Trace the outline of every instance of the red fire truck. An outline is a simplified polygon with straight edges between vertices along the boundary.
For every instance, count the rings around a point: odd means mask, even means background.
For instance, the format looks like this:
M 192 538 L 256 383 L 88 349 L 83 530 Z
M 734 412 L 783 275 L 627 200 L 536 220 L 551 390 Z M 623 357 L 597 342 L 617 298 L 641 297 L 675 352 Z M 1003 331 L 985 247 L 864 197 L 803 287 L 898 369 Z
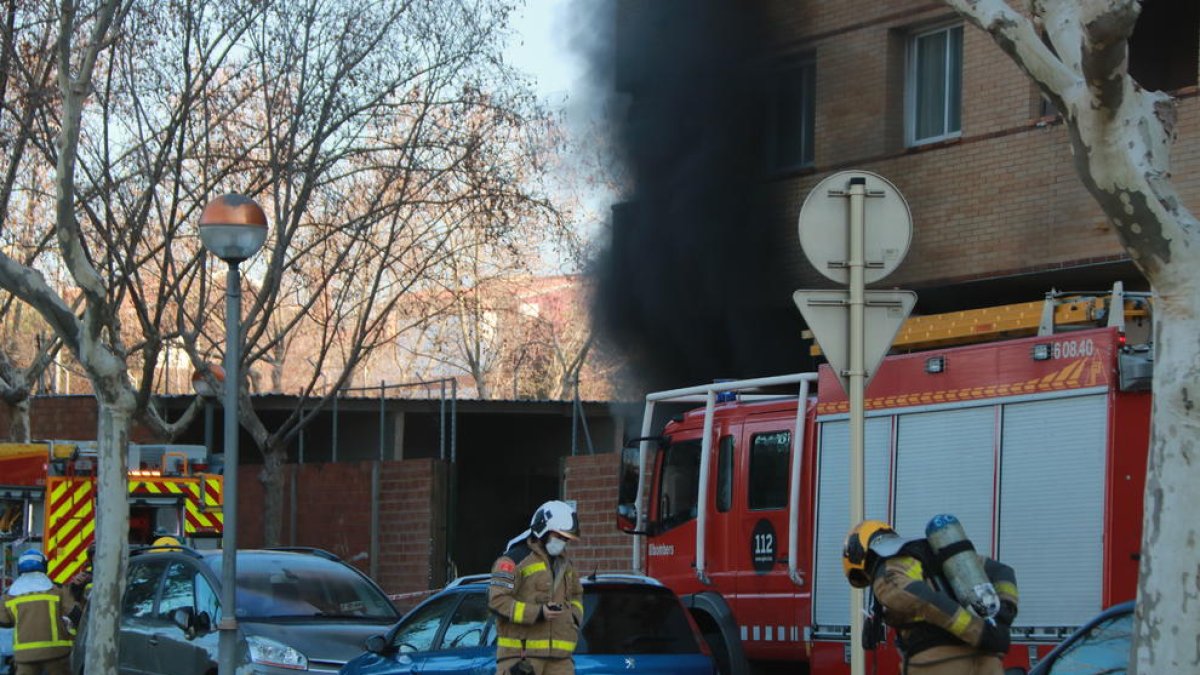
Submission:
M 1121 293 L 1119 285 L 1112 294 L 1066 297 L 1052 293 L 1046 301 L 912 319 L 904 327 L 893 349 L 917 350 L 885 358 L 866 392 L 865 516 L 890 522 L 904 536 L 923 536 L 926 521 L 939 512 L 956 514 L 980 552 L 1004 561 L 1016 569 L 1022 599 L 1007 665 L 1030 666 L 1059 640 L 1103 608 L 1135 596 L 1150 413 L 1149 298 Z M 807 661 L 815 673 L 849 672 L 849 588 L 841 571 L 841 547 L 849 527 L 848 400 L 833 371 L 822 365 L 820 372 L 705 385 L 648 395 L 642 438 L 623 455 L 618 522 L 634 536 L 633 567 L 673 587 L 691 608 L 725 673 L 762 672 Z M 656 404 L 681 401 L 705 404 L 668 422 L 658 435 L 650 427 Z M 867 672 L 897 672 L 898 657 L 893 648 L 868 653 Z M 1005 338 L 961 347 L 953 344 L 999 335 Z
M 86 551 L 94 538 L 96 444 L 92 441 L 47 441 L 26 444 L 0 443 L 0 575 L 0 589 L 13 576 L 17 556 L 29 546 L 40 545 L 47 558 L 48 575 L 57 583 L 65 583 L 86 563 Z M 169 535 L 197 547 L 216 546 L 223 529 L 222 475 L 208 472 L 206 447 L 195 445 L 149 445 L 130 443 L 128 451 L 129 543 L 150 544 L 158 536 Z

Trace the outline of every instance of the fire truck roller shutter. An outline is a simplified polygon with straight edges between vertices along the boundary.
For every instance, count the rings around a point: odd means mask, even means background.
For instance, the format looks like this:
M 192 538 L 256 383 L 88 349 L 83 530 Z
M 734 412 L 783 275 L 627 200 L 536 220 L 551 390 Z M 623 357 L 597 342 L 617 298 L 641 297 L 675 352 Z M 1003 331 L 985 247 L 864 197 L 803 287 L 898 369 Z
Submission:
M 818 432 L 820 441 L 815 573 L 813 583 L 813 620 L 819 629 L 848 627 L 850 622 L 847 595 L 849 588 L 842 568 L 842 553 L 850 518 L 847 492 L 849 483 L 849 425 L 846 415 L 838 415 L 822 421 Z M 864 447 L 865 461 L 865 518 L 886 521 L 891 517 L 888 510 L 890 451 L 892 420 L 890 416 L 867 418 Z
M 903 537 L 923 537 L 928 520 L 937 513 L 951 513 L 956 517 L 980 554 L 992 556 L 996 432 L 997 406 L 990 404 L 971 407 L 915 412 L 897 415 L 895 483 L 895 513 L 893 526 Z
M 1062 397 L 1006 405 L 1004 413 L 1001 469 L 999 559 L 1015 569 L 1022 599 L 1016 626 L 1076 626 L 1103 609 L 1104 557 L 1105 478 L 1107 469 L 1108 425 L 1107 395 L 1102 394 Z
M 739 630 L 731 609 L 719 594 L 711 592 L 704 592 L 696 594 L 683 596 L 682 601 L 692 614 L 717 662 L 720 675 L 749 675 L 750 668 L 744 654 L 739 635 Z

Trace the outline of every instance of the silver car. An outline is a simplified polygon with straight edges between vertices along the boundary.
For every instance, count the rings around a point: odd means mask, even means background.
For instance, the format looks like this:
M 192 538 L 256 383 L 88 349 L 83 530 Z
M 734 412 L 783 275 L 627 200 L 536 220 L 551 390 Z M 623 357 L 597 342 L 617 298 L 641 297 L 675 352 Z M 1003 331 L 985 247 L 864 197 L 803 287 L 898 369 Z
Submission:
M 400 617 L 382 590 L 365 575 L 327 552 L 311 549 L 238 551 L 237 567 L 238 671 L 266 674 L 294 673 L 298 670 L 333 673 L 361 652 L 365 639 L 394 623 Z M 183 547 L 137 551 L 131 556 L 121 613 L 120 640 L 120 673 L 142 675 L 206 675 L 216 672 L 219 640 L 215 627 L 220 619 L 220 592 L 221 555 L 219 551 L 199 552 Z M 81 648 L 73 656 L 72 673 L 86 672 Z

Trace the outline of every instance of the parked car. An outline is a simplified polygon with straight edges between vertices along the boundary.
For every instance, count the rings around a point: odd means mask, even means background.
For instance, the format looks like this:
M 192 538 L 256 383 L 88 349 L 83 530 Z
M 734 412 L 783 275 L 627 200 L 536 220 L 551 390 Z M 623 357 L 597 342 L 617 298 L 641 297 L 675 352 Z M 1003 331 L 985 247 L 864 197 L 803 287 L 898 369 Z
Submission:
M 363 640 L 396 622 L 399 615 L 385 594 L 371 579 L 330 553 L 316 549 L 242 550 L 237 553 L 236 615 L 238 620 L 237 671 L 264 674 L 293 673 L 299 671 L 334 673 L 362 650 Z M 132 552 L 128 568 L 127 585 L 121 609 L 119 641 L 121 673 L 177 675 L 209 675 L 216 672 L 218 656 L 222 556 L 220 551 L 196 551 L 185 547 L 148 548 Z M 73 652 L 72 673 L 84 674 L 83 649 Z
M 659 582 L 644 576 L 601 574 L 584 578 L 584 617 L 575 654 L 575 670 L 578 675 L 598 675 L 616 672 L 647 675 L 713 675 L 716 669 L 697 628 L 677 596 Z M 493 615 L 487 607 L 487 574 L 461 578 L 411 611 L 387 633 L 371 637 L 366 644 L 368 651 L 344 666 L 342 675 L 395 675 L 407 673 L 459 673 L 465 675 L 494 675 L 496 634 Z
M 1134 604 L 1133 600 L 1115 605 L 1099 614 L 1069 636 L 1034 667 L 1027 675 L 1099 675 L 1126 672 L 1130 658 Z

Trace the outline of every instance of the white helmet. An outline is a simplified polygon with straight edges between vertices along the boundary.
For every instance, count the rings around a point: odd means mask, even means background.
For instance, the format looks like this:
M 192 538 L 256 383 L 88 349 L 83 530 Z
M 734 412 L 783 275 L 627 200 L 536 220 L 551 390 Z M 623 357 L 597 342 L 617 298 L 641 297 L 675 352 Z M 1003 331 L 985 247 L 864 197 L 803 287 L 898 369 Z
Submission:
M 553 500 L 543 504 L 534 512 L 530 525 L 530 533 L 540 539 L 550 532 L 554 532 L 569 540 L 576 540 L 579 536 L 579 526 L 577 513 L 573 507 L 563 501 Z

